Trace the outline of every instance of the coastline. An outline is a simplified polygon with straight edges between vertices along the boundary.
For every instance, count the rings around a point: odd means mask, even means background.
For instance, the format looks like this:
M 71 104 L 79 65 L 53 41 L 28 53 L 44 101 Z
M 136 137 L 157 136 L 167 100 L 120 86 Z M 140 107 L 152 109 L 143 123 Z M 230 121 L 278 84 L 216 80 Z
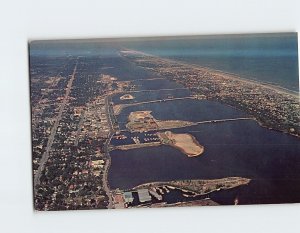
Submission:
M 300 137 L 300 129 L 297 123 L 300 116 L 297 112 L 300 110 L 299 103 L 299 93 L 276 86 L 253 80 L 242 78 L 237 75 L 208 68 L 176 61 L 166 58 L 162 58 L 137 51 L 123 51 L 125 58 L 132 59 L 140 66 L 163 75 L 174 75 L 170 79 L 187 87 L 194 93 L 201 93 L 207 95 L 207 100 L 214 100 L 223 104 L 233 107 L 246 113 L 255 118 L 260 126 L 288 134 L 292 136 Z M 204 84 L 196 90 L 191 90 L 190 86 L 193 82 L 197 85 Z M 187 75 L 188 84 L 180 79 L 180 75 Z M 157 64 L 162 64 L 155 68 L 147 65 L 152 64 L 156 67 Z M 198 75 L 204 79 L 199 79 L 195 78 Z M 188 76 L 191 71 L 192 76 Z M 285 119 L 289 119 L 288 123 Z M 174 69 L 174 72 L 169 71 Z M 211 90 L 209 85 L 212 85 Z
M 248 83 L 255 84 L 271 89 L 276 91 L 286 93 L 284 94 L 292 95 L 298 97 L 299 97 L 300 93 L 296 91 L 277 85 L 262 81 L 254 79 L 249 76 L 246 76 L 249 78 L 243 77 L 240 76 L 240 75 L 233 73 L 221 70 L 211 68 L 206 66 L 202 66 L 197 64 L 188 63 L 183 61 L 174 60 L 166 58 L 156 57 L 176 64 L 177 64 L 191 67 L 197 69 L 201 69 L 207 72 L 211 72 L 212 74 L 221 75 L 225 75 L 229 76 L 228 78 L 234 79 L 240 81 Z M 150 53 L 149 56 L 151 56 Z
M 250 77 L 246 78 L 244 78 L 237 74 L 220 70 L 211 68 L 209 67 L 203 66 L 196 64 L 189 63 L 182 61 L 172 59 L 158 56 L 150 54 L 135 50 L 124 48 L 126 50 L 120 52 L 132 52 L 136 54 L 141 54 L 139 55 L 146 56 L 155 58 L 174 64 L 182 65 L 196 69 L 200 69 L 207 72 L 211 72 L 213 74 L 220 75 L 224 75 L 228 76 L 224 78 L 229 78 L 248 83 L 257 85 L 280 92 L 297 97 L 300 97 L 300 92 L 295 91 L 284 87 L 257 80 L 251 79 Z

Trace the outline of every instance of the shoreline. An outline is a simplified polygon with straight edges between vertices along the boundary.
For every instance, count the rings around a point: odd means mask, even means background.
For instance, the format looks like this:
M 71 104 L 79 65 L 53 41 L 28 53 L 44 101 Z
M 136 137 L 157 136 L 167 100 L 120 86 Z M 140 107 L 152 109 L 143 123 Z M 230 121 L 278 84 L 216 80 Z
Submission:
M 286 134 L 293 137 L 300 138 L 300 135 L 291 133 L 291 132 L 281 130 L 269 127 L 270 126 L 264 125 L 264 123 L 259 120 L 253 115 L 246 110 L 242 110 L 243 111 L 247 114 L 253 118 L 248 120 L 254 120 L 260 127 L 277 132 Z M 233 105 L 231 105 L 229 104 L 216 99 L 207 99 L 210 101 L 215 101 L 227 106 L 231 107 L 237 110 L 240 110 L 240 109 Z
M 232 189 L 233 188 L 243 185 L 248 185 L 251 181 L 251 179 L 243 177 L 238 177 L 232 176 L 234 177 L 228 177 L 213 179 L 196 179 L 182 180 L 160 181 L 144 183 L 125 190 L 136 190 L 144 188 L 159 187 L 163 186 L 172 187 L 172 189 L 179 189 L 185 192 L 189 192 L 194 194 L 195 195 L 203 195 L 211 193 L 215 191 Z M 210 186 L 209 190 L 206 186 Z M 221 185 L 220 188 L 216 186 Z
M 203 154 L 204 152 L 204 147 L 200 144 L 199 143 L 194 136 L 193 136 L 189 134 L 188 134 L 192 139 L 193 143 L 197 144 L 195 145 L 201 148 L 202 149 L 200 153 L 195 155 L 190 154 L 185 151 L 185 149 L 179 146 L 177 146 L 174 144 L 169 144 L 170 146 L 175 148 L 177 149 L 186 155 L 190 158 L 193 157 L 197 157 Z
M 203 83 L 207 85 L 214 84 L 218 79 L 220 84 L 216 84 L 218 88 L 222 88 L 223 83 L 222 82 L 224 79 L 224 84 L 229 83 L 227 91 L 223 92 L 225 97 L 223 98 L 221 90 L 215 94 L 214 94 L 213 90 L 207 89 L 208 93 L 207 100 L 213 100 L 245 112 L 247 114 L 255 118 L 259 125 L 265 128 L 285 133 L 298 138 L 300 137 L 299 127 L 296 123 L 297 112 L 299 109 L 299 93 L 267 83 L 250 79 L 246 79 L 234 74 L 231 74 L 227 72 L 215 70 L 197 65 L 193 65 L 185 63 L 150 55 L 136 51 L 124 51 L 123 53 L 125 58 L 136 60 L 136 64 L 152 71 L 164 74 L 164 67 L 167 68 L 166 72 L 168 75 L 168 69 L 181 70 L 186 73 L 190 68 L 195 77 L 198 73 L 202 75 L 207 75 L 207 81 Z M 159 61 L 163 68 L 159 71 L 147 66 L 148 63 L 157 64 Z M 289 110 L 282 105 L 280 101 L 288 101 L 287 104 L 291 104 L 293 110 Z M 175 78 L 170 78 L 171 80 L 179 83 L 186 87 L 185 82 L 178 81 L 178 77 L 175 73 Z M 262 102 L 262 98 L 273 101 L 271 104 Z M 254 90 L 254 95 L 258 95 L 258 98 L 248 97 L 253 91 Z M 246 86 L 246 97 L 243 97 L 242 89 Z M 230 88 L 239 94 L 230 94 L 229 89 Z M 258 104 L 262 104 L 262 108 L 257 108 Z M 195 82 L 196 78 L 193 77 L 191 82 Z M 289 118 L 290 121 L 286 123 L 285 119 Z M 206 92 L 205 88 L 199 90 Z M 257 94 L 257 90 L 262 94 Z M 194 93 L 196 91 L 189 89 Z M 275 104 L 276 97 L 278 101 Z
M 157 57 L 157 58 L 171 62 L 176 63 L 180 65 L 189 66 L 196 69 L 202 69 L 205 71 L 210 72 L 214 74 L 221 75 L 226 75 L 230 76 L 227 78 L 230 78 L 248 83 L 251 83 L 259 85 L 277 91 L 282 92 L 286 94 L 295 96 L 295 95 L 299 97 L 299 92 L 290 89 L 274 84 L 255 79 L 251 78 L 252 77 L 246 76 L 249 78 L 243 77 L 242 77 L 238 74 L 213 68 L 192 63 L 188 63 L 183 61 L 174 60 L 166 58 Z
M 167 145 L 173 147 L 181 152 L 190 158 L 192 157 L 196 157 L 202 155 L 204 152 L 204 146 L 201 145 L 194 136 L 188 133 L 178 134 L 174 133 L 170 131 L 164 131 L 166 132 L 158 133 L 158 135 L 163 145 Z M 166 137 L 171 141 L 164 142 L 164 137 Z M 187 140 L 191 139 L 191 142 L 187 141 Z M 177 143 L 176 145 L 176 141 L 177 139 Z M 193 150 L 191 151 L 188 150 Z
M 236 80 L 248 83 L 259 85 L 272 90 L 290 95 L 297 97 L 300 97 L 300 92 L 295 91 L 284 87 L 279 86 L 265 82 L 256 80 L 249 78 L 244 78 L 237 74 L 229 72 L 211 68 L 209 67 L 203 66 L 196 64 L 189 63 L 182 61 L 172 59 L 158 56 L 150 54 L 135 50 L 125 48 L 125 51 L 120 51 L 123 52 L 131 52 L 145 56 L 151 57 L 175 64 L 181 65 L 189 67 L 196 69 L 202 69 L 203 71 L 210 72 L 213 74 L 220 75 L 227 75 L 223 78 L 227 78 Z

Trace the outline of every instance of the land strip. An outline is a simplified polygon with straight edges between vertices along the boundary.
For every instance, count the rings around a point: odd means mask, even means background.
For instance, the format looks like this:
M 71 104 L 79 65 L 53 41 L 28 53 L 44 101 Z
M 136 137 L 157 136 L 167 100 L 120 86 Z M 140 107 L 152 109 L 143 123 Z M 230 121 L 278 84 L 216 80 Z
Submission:
M 112 111 L 110 108 L 110 103 L 109 101 L 110 95 L 109 95 L 105 97 L 105 105 L 106 113 L 108 120 L 109 124 L 108 124 L 110 129 L 108 138 L 105 143 L 104 148 L 105 154 L 107 159 L 107 163 L 105 164 L 104 171 L 102 179 L 103 184 L 103 188 L 107 195 L 109 200 L 108 199 L 108 204 L 107 208 L 110 209 L 112 208 L 113 204 L 112 196 L 111 193 L 108 181 L 108 171 L 111 164 L 111 158 L 109 154 L 109 150 L 108 148 L 112 138 L 115 133 L 111 117 L 111 113 Z
M 251 180 L 247 178 L 239 177 L 226 177 L 226 178 L 206 180 L 201 179 L 189 180 L 180 180 L 165 182 L 154 182 L 142 184 L 135 187 L 131 190 L 158 188 L 159 187 L 166 187 L 170 189 L 179 189 L 185 192 L 194 193 L 192 194 L 198 195 L 202 195 L 210 193 L 216 191 L 230 189 L 243 185 L 248 185 Z
M 169 129 L 180 128 L 191 126 L 210 123 L 218 123 L 234 121 L 249 120 L 255 120 L 255 118 L 251 117 L 243 117 L 235 118 L 219 119 L 207 120 L 203 121 L 195 122 L 179 120 L 158 120 L 154 118 L 151 114 L 151 111 L 138 111 L 134 112 L 131 112 L 128 118 L 128 122 L 126 125 L 127 129 L 131 132 L 139 132 L 156 131 Z M 125 130 L 120 130 L 123 131 Z
M 158 57 L 132 50 L 125 50 L 120 53 L 126 58 L 135 64 L 141 67 L 165 77 L 180 84 L 189 89 L 195 94 L 199 94 L 203 95 L 209 100 L 215 100 L 220 102 L 237 108 L 247 113 L 255 118 L 262 126 L 287 133 L 294 136 L 300 137 L 300 107 L 299 94 L 276 86 L 248 79 L 244 79 L 236 75 L 226 73 L 204 67 L 193 65 Z
M 78 63 L 78 61 L 77 61 L 70 79 L 67 85 L 67 86 L 64 98 L 60 106 L 58 114 L 55 120 L 55 122 L 51 130 L 50 136 L 49 136 L 46 149 L 40 160 L 39 165 L 39 167 L 34 177 L 34 186 L 40 184 L 40 180 L 41 172 L 43 171 L 45 164 L 47 161 L 49 157 L 49 153 L 51 149 L 59 123 L 66 104 L 68 102 L 68 98 L 71 90 L 73 81 L 74 81 Z M 36 192 L 36 190 L 34 187 L 34 192 Z
M 159 146 L 163 144 L 160 142 L 150 142 L 148 143 L 143 143 L 135 144 L 131 144 L 115 146 L 111 146 L 110 150 L 127 150 L 141 148 L 148 147 Z

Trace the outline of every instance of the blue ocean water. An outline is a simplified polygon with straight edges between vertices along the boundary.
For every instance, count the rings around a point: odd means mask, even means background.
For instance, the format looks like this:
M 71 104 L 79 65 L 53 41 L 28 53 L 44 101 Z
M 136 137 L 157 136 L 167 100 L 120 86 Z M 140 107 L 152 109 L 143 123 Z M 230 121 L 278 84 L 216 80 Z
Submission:
M 127 44 L 127 48 L 129 48 L 143 51 L 147 53 L 159 56 L 182 61 L 187 63 L 194 64 L 236 74 L 244 78 L 252 79 L 277 85 L 295 91 L 299 91 L 298 58 L 297 33 L 282 33 L 278 34 L 259 34 L 237 35 L 207 36 L 169 38 L 151 39 L 131 42 Z
M 222 204 L 233 203 L 234 197 L 239 196 L 240 204 L 265 203 L 281 203 L 300 202 L 300 181 L 299 139 L 289 135 L 263 128 L 254 121 L 238 121 L 213 124 L 207 124 L 173 130 L 177 133 L 190 133 L 206 148 L 203 155 L 193 158 L 189 158 L 178 150 L 174 148 L 166 146 L 143 148 L 125 151 L 112 151 L 110 154 L 112 161 L 108 176 L 110 188 L 122 188 L 126 189 L 145 182 L 181 179 L 202 179 L 221 178 L 229 176 L 242 176 L 252 179 L 251 184 L 235 189 L 218 192 L 213 199 Z M 126 41 L 116 41 L 112 43 L 78 41 L 74 42 L 38 42 L 30 44 L 30 55 L 35 57 L 58 56 L 92 56 L 102 58 L 102 67 L 113 67 L 103 71 L 121 80 L 139 80 L 134 82 L 139 90 L 167 88 L 178 88 L 177 84 L 164 80 L 148 81 L 140 79 L 158 78 L 156 74 L 150 73 L 118 55 L 118 51 L 125 47 L 204 66 L 239 74 L 252 79 L 251 72 L 256 79 L 273 83 L 295 90 L 298 82 L 297 35 L 292 34 L 252 35 L 213 37 L 173 38 Z M 152 103 L 143 106 L 139 105 L 125 108 L 118 117 L 119 122 L 123 128 L 130 111 L 145 110 L 153 110 L 152 114 L 158 119 L 177 119 L 197 121 L 235 116 L 244 116 L 242 112 L 217 102 L 209 101 L 184 100 L 180 102 Z M 135 99 L 130 102 L 146 100 L 155 100 L 161 97 L 191 95 L 186 89 L 174 92 L 152 92 L 134 93 Z M 113 99 L 116 103 L 120 102 L 120 96 L 116 95 Z
M 30 43 L 30 56 L 100 56 L 110 59 L 118 56 L 118 51 L 124 48 L 132 49 L 163 57 L 179 60 L 185 62 L 236 74 L 242 77 L 270 83 L 295 91 L 299 91 L 298 56 L 297 33 L 278 33 L 276 34 L 255 34 L 233 35 L 200 36 L 186 37 L 167 37 L 124 39 L 98 40 L 72 40 L 50 41 L 34 41 Z

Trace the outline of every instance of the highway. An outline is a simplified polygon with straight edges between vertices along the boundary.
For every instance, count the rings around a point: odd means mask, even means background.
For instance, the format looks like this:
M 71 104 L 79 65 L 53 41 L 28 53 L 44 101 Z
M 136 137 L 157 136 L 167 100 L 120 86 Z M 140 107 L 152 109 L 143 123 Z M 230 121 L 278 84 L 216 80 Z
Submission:
M 34 192 L 36 195 L 36 185 L 40 184 L 40 177 L 46 163 L 49 157 L 49 153 L 51 149 L 59 123 L 61 119 L 65 106 L 68 101 L 69 94 L 70 94 L 73 82 L 74 81 L 77 68 L 78 61 L 77 61 L 70 79 L 67 85 L 66 92 L 64 96 L 64 98 L 60 106 L 58 114 L 55 120 L 55 122 L 51 130 L 48 140 L 47 144 L 46 149 L 40 160 L 39 165 L 39 167 L 34 177 Z

